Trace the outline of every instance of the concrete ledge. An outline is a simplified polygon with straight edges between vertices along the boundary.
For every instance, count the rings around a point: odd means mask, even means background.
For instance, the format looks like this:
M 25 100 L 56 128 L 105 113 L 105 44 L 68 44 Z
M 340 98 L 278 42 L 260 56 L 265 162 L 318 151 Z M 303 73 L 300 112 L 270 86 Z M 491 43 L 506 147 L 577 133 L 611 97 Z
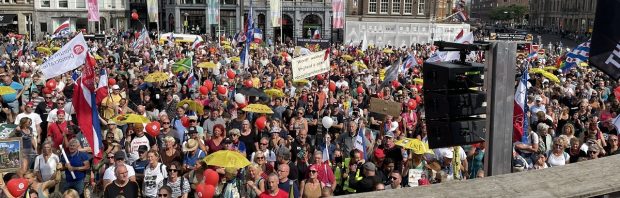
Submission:
M 587 161 L 571 164 L 565 166 L 525 172 L 509 174 L 464 181 L 457 181 L 422 187 L 405 188 L 400 190 L 389 190 L 378 192 L 365 193 L 349 195 L 342 197 L 366 197 L 371 198 L 381 197 L 385 198 L 400 197 L 511 197 L 589 197 L 608 194 L 615 192 L 620 191 L 620 155 L 616 155 L 595 160 Z

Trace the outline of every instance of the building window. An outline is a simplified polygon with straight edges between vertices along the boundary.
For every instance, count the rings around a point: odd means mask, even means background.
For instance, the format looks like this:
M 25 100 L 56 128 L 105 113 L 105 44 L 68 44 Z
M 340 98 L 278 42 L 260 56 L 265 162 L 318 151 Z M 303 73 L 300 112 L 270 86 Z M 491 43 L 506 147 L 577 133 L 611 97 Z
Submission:
M 85 0 L 76 0 L 76 8 L 86 8 L 86 5 Z
M 425 9 L 425 0 L 418 0 L 418 4 L 417 11 L 418 15 L 424 15 Z
M 412 14 L 413 0 L 404 0 L 404 14 Z
M 380 13 L 383 14 L 387 14 L 389 9 L 389 0 L 381 0 L 380 3 L 381 1 L 380 8 Z
M 63 8 L 68 8 L 68 0 L 59 0 L 58 3 L 58 7 Z
M 41 7 L 45 7 L 49 8 L 50 6 L 50 0 L 42 0 L 41 3 Z
M 40 30 L 42 33 L 46 33 L 47 31 L 47 23 L 40 23 Z
M 401 5 L 400 7 L 401 1 L 399 0 L 392 0 L 392 14 L 400 14 L 400 9 Z
M 377 0 L 369 0 L 368 3 L 369 1 L 369 6 L 368 10 L 369 8 L 368 12 L 371 13 L 376 13 L 377 11 Z

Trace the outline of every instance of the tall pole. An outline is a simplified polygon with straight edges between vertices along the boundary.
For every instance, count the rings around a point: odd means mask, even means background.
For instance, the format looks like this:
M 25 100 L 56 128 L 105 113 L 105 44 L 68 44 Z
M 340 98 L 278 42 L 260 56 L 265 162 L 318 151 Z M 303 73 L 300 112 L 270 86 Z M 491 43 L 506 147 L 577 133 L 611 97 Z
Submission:
M 283 34 L 283 22 L 282 24 L 283 18 L 283 12 L 282 5 L 283 7 L 283 2 L 284 1 L 280 0 L 280 7 L 279 5 L 280 13 L 280 18 L 279 22 L 280 28 L 281 45 L 283 46 L 284 45 Z

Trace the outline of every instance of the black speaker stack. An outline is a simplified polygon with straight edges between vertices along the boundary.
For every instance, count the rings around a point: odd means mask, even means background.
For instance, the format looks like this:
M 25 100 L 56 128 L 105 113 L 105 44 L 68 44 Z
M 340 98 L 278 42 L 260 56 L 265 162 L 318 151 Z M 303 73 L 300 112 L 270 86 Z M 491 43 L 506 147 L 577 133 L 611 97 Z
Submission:
M 463 64 L 455 62 L 435 62 L 433 63 L 424 63 L 423 68 L 424 104 L 429 146 L 431 148 L 439 148 L 477 143 L 484 141 L 485 133 L 486 119 L 481 116 L 486 113 L 486 94 L 478 89 L 484 85 L 484 65 L 476 63 L 469 63 Z

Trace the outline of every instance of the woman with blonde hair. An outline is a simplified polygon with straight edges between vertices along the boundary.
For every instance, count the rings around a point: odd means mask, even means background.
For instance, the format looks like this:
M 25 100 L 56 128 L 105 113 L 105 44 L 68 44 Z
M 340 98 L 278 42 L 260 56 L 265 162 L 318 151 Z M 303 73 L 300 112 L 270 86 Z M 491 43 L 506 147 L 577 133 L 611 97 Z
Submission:
M 248 196 L 246 197 L 256 197 L 265 191 L 265 179 L 263 176 L 263 172 L 259 164 L 254 163 L 248 166 L 247 171 L 246 191 Z
M 80 196 L 78 192 L 76 190 L 72 189 L 69 189 L 63 193 L 63 198 L 80 198 Z
M 553 142 L 553 145 L 551 150 L 547 152 L 547 162 L 550 167 L 557 166 L 561 166 L 565 165 L 569 163 L 570 158 L 569 154 L 564 151 L 564 149 L 567 144 L 566 140 L 562 138 L 555 138 Z
M 36 191 L 39 198 L 47 198 L 51 194 L 48 190 L 53 187 L 58 183 L 59 183 L 61 178 L 60 177 L 59 172 L 61 171 L 55 171 L 54 175 L 53 175 L 51 180 L 43 181 L 44 182 L 39 182 L 35 173 L 30 170 L 29 170 L 24 173 L 24 178 L 27 179 L 31 189 L 35 190 Z

